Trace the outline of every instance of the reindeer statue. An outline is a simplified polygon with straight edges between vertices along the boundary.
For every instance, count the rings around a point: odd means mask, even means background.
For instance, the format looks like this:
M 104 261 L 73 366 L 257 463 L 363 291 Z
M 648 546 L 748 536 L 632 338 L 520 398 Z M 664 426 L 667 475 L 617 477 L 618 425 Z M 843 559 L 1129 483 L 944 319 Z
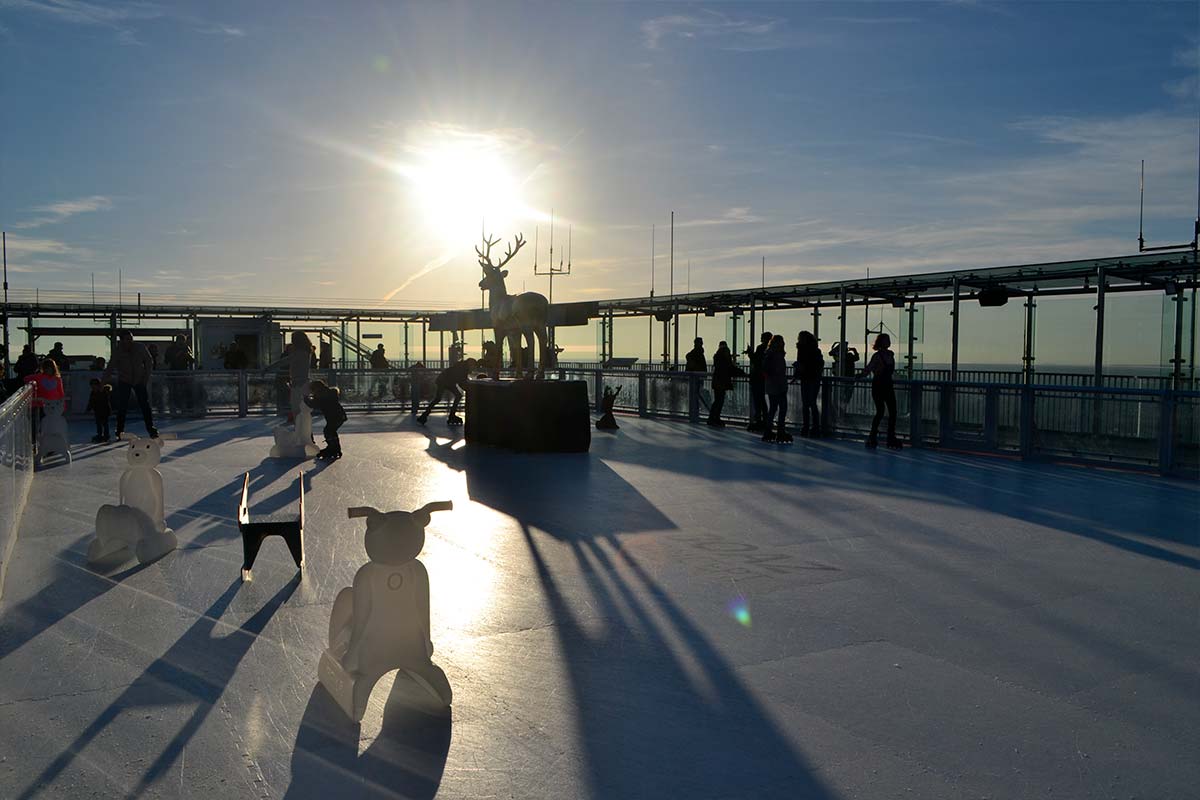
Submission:
M 549 304 L 546 297 L 536 292 L 526 292 L 516 295 L 508 295 L 504 280 L 508 273 L 503 267 L 515 256 L 526 241 L 518 233 L 514 245 L 509 247 L 500 263 L 493 265 L 490 255 L 491 248 L 501 240 L 488 237 L 483 240 L 484 249 L 476 248 L 483 275 L 478 287 L 489 292 L 489 308 L 497 344 L 506 338 L 514 358 L 517 376 L 524 378 L 523 347 L 527 341 L 532 353 L 535 336 L 538 344 L 538 359 L 537 377 L 542 379 L 547 363 L 547 349 Z

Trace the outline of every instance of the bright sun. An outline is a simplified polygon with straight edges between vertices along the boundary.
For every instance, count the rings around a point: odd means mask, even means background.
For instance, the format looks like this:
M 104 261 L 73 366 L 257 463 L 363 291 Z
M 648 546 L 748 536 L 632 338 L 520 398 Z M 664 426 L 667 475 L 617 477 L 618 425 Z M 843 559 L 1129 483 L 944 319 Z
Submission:
M 412 159 L 404 171 L 409 181 L 410 201 L 420 214 L 432 235 L 447 247 L 461 247 L 478 239 L 483 222 L 492 231 L 507 231 L 530 214 L 520 194 L 520 185 L 505 162 L 501 143 L 485 135 L 452 138 L 411 149 Z

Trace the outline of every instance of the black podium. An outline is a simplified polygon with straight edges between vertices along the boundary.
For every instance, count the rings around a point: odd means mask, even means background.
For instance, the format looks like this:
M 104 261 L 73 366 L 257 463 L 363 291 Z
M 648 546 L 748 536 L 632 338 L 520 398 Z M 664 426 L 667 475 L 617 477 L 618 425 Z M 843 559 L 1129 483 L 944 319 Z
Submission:
M 591 432 L 591 417 L 587 383 L 583 381 L 473 380 L 466 385 L 466 406 L 465 439 L 470 444 L 483 444 L 527 452 L 587 452 L 590 446 Z

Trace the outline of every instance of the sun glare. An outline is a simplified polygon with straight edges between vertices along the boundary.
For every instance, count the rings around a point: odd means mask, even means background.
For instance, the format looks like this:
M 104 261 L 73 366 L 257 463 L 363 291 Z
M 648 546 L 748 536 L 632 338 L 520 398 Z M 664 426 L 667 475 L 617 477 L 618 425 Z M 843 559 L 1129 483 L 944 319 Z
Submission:
M 432 233 L 444 246 L 461 247 L 477 239 L 484 221 L 489 230 L 507 231 L 528 215 L 528 210 L 521 196 L 520 185 L 505 160 L 502 144 L 483 135 L 467 138 L 453 138 L 412 149 L 414 158 L 406 172 L 409 183 L 410 201 Z

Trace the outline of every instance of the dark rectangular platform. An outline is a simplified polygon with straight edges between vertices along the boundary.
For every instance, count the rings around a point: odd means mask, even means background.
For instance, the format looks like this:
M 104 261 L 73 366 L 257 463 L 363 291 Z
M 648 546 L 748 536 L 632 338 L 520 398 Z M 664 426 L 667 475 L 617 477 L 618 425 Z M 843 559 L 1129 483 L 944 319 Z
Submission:
M 591 413 L 587 383 L 583 381 L 479 380 L 470 382 L 466 388 L 466 407 L 465 438 L 469 444 L 483 444 L 529 452 L 585 452 L 590 448 L 591 430 Z

